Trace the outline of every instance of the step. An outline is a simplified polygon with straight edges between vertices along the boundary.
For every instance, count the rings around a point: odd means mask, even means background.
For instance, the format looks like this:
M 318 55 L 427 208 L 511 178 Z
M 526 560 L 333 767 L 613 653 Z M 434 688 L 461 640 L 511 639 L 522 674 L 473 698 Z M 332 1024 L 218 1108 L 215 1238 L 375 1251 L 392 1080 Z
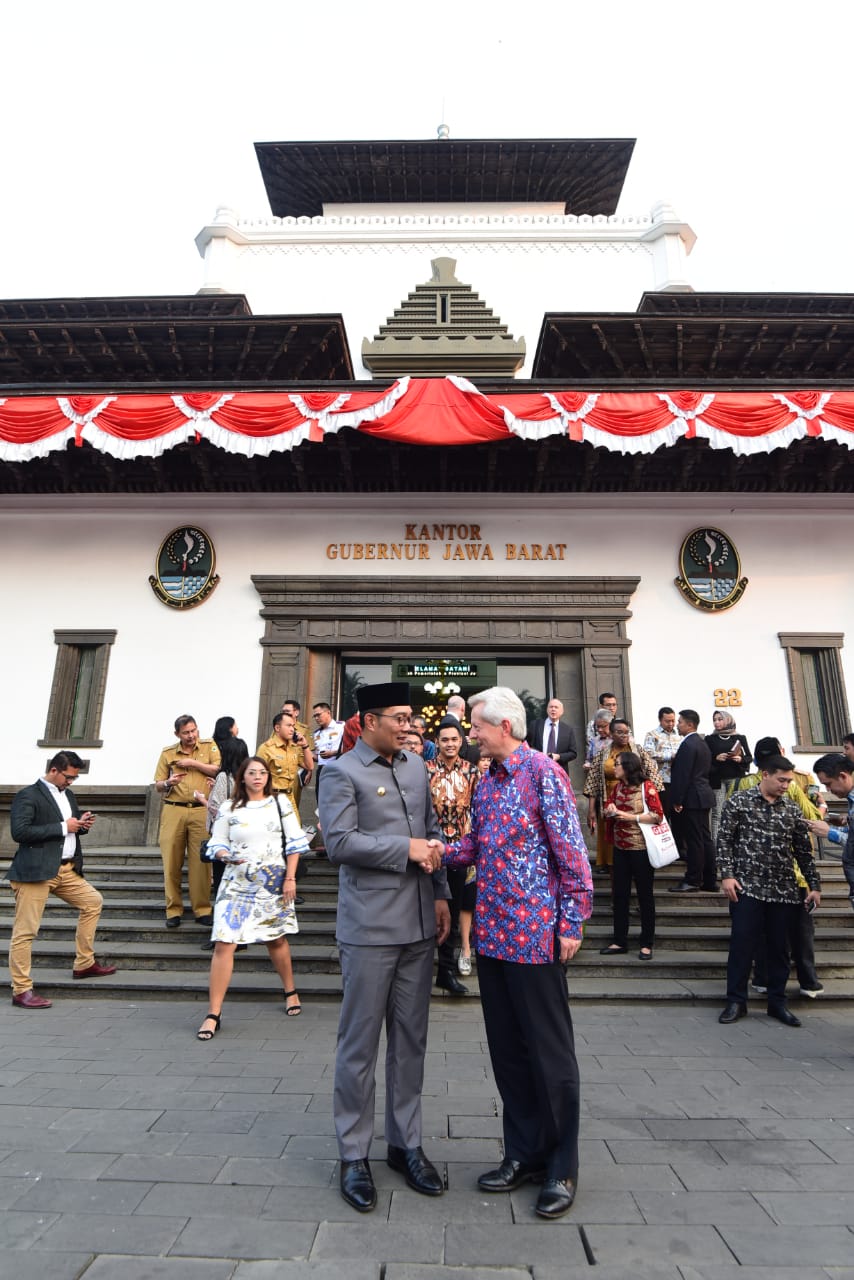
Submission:
M 207 973 L 210 967 L 211 951 L 202 949 L 199 941 L 189 947 L 166 943 L 111 940 L 109 946 L 103 945 L 100 936 L 96 940 L 99 961 L 116 965 L 122 971 L 147 971 L 171 973 L 179 983 L 186 973 L 201 970 Z M 301 945 L 291 947 L 295 965 L 300 972 L 338 973 L 339 969 L 338 948 L 334 945 Z M 74 953 L 73 939 L 61 940 L 44 940 L 40 937 L 34 945 L 32 955 L 33 968 L 73 967 Z M 267 972 L 271 965 L 266 947 L 260 942 L 235 955 L 235 971 Z M 0 955 L 4 962 L 8 954 L 9 942 L 0 939 Z M 295 935 L 290 941 L 298 942 Z
M 571 970 L 569 981 L 571 1002 L 590 1002 L 635 1005 L 639 1002 L 675 1002 L 712 1005 L 721 1008 L 724 1003 L 724 983 L 722 978 L 702 979 L 658 977 L 646 965 L 637 978 L 579 976 Z M 163 972 L 131 971 L 83 983 L 73 980 L 67 968 L 46 968 L 39 971 L 38 992 L 50 996 L 68 994 L 79 999 L 124 998 L 131 1004 L 147 999 L 162 999 L 180 991 L 181 997 L 205 1002 L 208 994 L 207 975 L 203 973 L 187 973 L 178 989 L 172 975 Z M 263 974 L 236 971 L 228 995 L 228 1001 L 247 999 L 282 1003 L 281 985 L 272 969 Z M 815 1002 L 799 997 L 796 983 L 789 983 L 788 994 L 799 1014 L 854 1002 L 854 977 L 825 981 L 826 991 Z M 339 1001 L 341 994 L 341 976 L 300 972 L 297 977 L 298 988 L 304 1001 Z M 469 992 L 466 997 L 453 997 L 434 988 L 432 994 L 433 1005 L 442 1000 L 447 1008 L 479 996 L 476 980 L 473 976 L 464 980 Z M 765 997 L 751 993 L 750 1014 L 765 1016 Z
M 599 953 L 599 942 L 582 947 L 573 961 L 569 976 L 643 979 L 643 970 L 648 969 L 658 977 L 722 979 L 727 953 L 707 950 L 673 950 L 660 938 L 653 961 L 639 961 L 636 940 L 625 956 L 602 957 Z M 108 946 L 99 946 L 99 958 L 117 965 L 121 972 L 141 971 L 169 973 L 179 987 L 186 975 L 209 970 L 211 953 L 196 945 L 185 947 L 169 941 L 146 943 L 114 940 Z M 296 973 L 339 974 L 339 957 L 336 945 L 319 946 L 301 943 L 296 936 L 290 940 Z M 39 938 L 33 949 L 33 969 L 72 967 L 74 953 L 73 940 L 43 940 Z M 817 955 L 821 978 L 854 978 L 854 953 L 828 949 Z M 271 964 L 264 944 L 254 944 L 235 956 L 235 972 L 267 973 Z M 8 954 L 8 941 L 0 941 L 0 957 Z

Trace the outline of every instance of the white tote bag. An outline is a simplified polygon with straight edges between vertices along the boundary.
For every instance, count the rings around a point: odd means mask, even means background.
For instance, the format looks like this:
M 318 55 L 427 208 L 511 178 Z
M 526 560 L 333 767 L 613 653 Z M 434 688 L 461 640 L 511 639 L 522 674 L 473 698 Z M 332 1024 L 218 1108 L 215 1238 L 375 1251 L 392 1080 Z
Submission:
M 660 869 L 678 860 L 679 854 L 671 829 L 666 819 L 662 818 L 657 824 L 639 823 L 640 829 L 644 839 L 650 864 L 654 869 Z M 644 783 L 641 787 L 644 814 L 649 812 L 645 794 Z

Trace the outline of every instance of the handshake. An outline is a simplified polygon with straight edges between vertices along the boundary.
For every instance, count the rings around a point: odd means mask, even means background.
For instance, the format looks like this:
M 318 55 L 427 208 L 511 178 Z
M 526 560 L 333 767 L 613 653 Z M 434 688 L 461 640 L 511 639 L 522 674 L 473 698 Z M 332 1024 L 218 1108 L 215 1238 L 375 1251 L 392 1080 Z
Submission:
M 424 872 L 430 874 L 441 867 L 444 850 L 444 845 L 440 840 L 410 839 L 409 860 L 421 866 Z

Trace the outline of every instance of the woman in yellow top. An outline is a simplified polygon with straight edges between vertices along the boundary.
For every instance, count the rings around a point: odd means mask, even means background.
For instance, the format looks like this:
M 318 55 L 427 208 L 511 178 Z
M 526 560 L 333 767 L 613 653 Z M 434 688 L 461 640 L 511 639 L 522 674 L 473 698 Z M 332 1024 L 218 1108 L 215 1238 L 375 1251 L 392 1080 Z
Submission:
M 584 795 L 589 798 L 587 820 L 590 831 L 596 833 L 597 843 L 596 869 L 604 873 L 613 865 L 613 845 L 607 838 L 604 819 L 604 811 L 611 798 L 617 782 L 616 767 L 617 757 L 624 752 L 634 753 L 641 761 L 644 779 L 649 780 L 659 793 L 663 790 L 664 784 L 654 759 L 642 748 L 634 743 L 628 721 L 616 717 L 610 721 L 610 745 L 606 744 L 594 757 L 584 785 Z

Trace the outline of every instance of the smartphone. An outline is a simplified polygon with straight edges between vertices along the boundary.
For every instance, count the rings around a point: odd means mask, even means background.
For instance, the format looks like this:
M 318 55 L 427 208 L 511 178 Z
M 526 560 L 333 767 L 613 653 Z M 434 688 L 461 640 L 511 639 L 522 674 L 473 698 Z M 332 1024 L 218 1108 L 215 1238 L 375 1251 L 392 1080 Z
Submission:
M 805 902 L 805 908 L 808 913 L 811 914 L 816 910 L 817 904 L 814 899 Z

